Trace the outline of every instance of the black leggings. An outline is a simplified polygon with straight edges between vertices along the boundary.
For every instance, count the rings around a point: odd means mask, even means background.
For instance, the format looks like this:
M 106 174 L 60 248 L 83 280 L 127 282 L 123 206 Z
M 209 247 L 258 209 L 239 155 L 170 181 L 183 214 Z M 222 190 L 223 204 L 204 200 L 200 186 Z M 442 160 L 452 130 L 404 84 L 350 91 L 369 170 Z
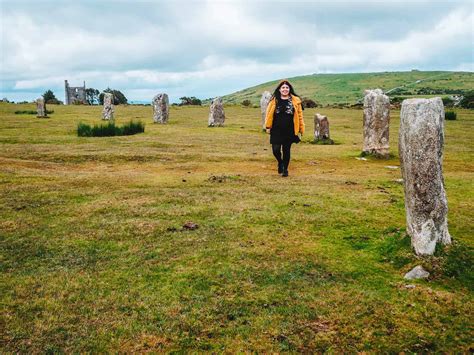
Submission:
M 288 169 L 289 161 L 290 163 L 291 147 L 292 143 L 287 143 L 285 144 L 272 144 L 272 148 L 273 154 L 279 163 L 283 162 L 284 168 L 286 171 Z M 283 154 L 283 159 L 282 156 L 282 152 Z

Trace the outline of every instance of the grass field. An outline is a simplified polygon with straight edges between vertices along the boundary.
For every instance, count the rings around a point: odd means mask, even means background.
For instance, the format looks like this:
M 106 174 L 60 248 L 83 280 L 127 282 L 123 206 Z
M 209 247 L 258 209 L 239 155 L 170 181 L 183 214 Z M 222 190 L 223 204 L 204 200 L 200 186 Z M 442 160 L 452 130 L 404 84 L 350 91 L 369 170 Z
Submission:
M 116 106 L 116 122 L 121 125 L 132 119 L 146 122 L 145 133 L 125 137 L 78 138 L 75 131 L 79 122 L 99 124 L 101 107 L 75 106 L 55 106 L 50 118 L 40 119 L 30 115 L 14 115 L 15 110 L 34 110 L 33 105 L 0 104 L 0 128 L 1 352 L 131 352 L 160 351 L 357 352 L 473 352 L 474 111 L 458 110 L 457 121 L 446 121 L 444 174 L 449 206 L 449 229 L 454 241 L 451 247 L 438 250 L 434 257 L 418 258 L 413 255 L 405 230 L 404 201 L 399 169 L 385 168 L 399 165 L 397 149 L 399 111 L 392 111 L 391 148 L 393 159 L 358 161 L 362 145 L 362 110 L 319 109 L 329 117 L 334 146 L 311 145 L 314 109 L 304 110 L 307 129 L 303 142 L 293 147 L 289 178 L 279 177 L 266 135 L 260 131 L 259 108 L 226 107 L 226 128 L 207 128 L 208 107 L 171 107 L 169 125 L 152 124 L 151 106 Z M 406 282 L 402 275 L 420 263 L 432 273 L 428 280 Z M 199 229 L 183 230 L 185 222 L 198 223 Z
M 450 90 L 471 90 L 474 86 L 474 72 L 423 71 L 414 71 L 406 72 L 351 73 L 333 74 L 315 74 L 289 78 L 299 96 L 312 99 L 321 105 L 342 104 L 353 104 L 364 98 L 364 89 L 380 88 L 386 91 L 402 86 L 407 92 L 401 96 L 409 98 L 421 96 L 416 94 L 416 90 L 423 88 Z M 273 92 L 279 81 L 278 80 L 262 84 L 223 96 L 224 102 L 241 104 L 243 100 L 248 99 L 254 104 L 259 104 L 262 93 L 266 90 Z M 422 95 L 422 97 L 440 96 L 441 95 Z M 451 96 L 446 94 L 441 96 L 446 97 Z

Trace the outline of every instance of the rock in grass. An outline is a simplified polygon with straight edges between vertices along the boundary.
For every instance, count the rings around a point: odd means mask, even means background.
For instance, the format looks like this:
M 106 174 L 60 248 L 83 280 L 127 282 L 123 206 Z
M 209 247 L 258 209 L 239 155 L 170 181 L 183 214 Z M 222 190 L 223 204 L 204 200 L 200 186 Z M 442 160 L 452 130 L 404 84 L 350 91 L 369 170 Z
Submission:
M 389 97 L 385 95 L 381 89 L 376 89 L 374 90 L 366 90 L 364 100 L 363 123 L 364 140 L 363 149 L 363 153 L 382 158 L 389 158 L 389 135 L 390 113 L 390 102 Z
M 43 118 L 47 117 L 46 111 L 46 107 L 44 98 L 41 97 L 36 100 L 37 113 L 37 117 L 39 118 Z
M 333 140 L 330 139 L 329 124 L 329 122 L 327 116 L 316 113 L 314 117 L 314 142 L 321 142 L 325 144 L 334 144 Z
M 272 95 L 269 91 L 264 91 L 260 100 L 261 116 L 262 120 L 261 125 L 262 123 L 262 130 L 265 131 L 266 129 L 265 125 L 266 111 L 269 103 L 271 99 Z
M 183 229 L 186 230 L 194 230 L 199 228 L 198 224 L 197 224 L 193 222 L 187 222 L 183 225 Z
M 104 93 L 103 103 L 102 118 L 104 120 L 108 120 L 113 121 L 114 119 L 114 106 L 113 101 L 114 103 L 114 98 L 112 93 Z
M 429 277 L 430 274 L 420 265 L 417 266 L 412 269 L 412 270 L 405 274 L 404 279 L 412 280 L 413 279 L 420 279 Z
M 433 255 L 437 243 L 446 244 L 451 244 L 451 237 L 448 230 L 447 219 L 448 206 L 446 196 L 442 169 L 444 134 L 444 107 L 440 97 L 431 99 L 409 99 L 403 101 L 400 116 L 399 143 L 399 153 L 404 184 L 407 231 L 411 238 L 411 243 L 417 255 Z
M 225 118 L 223 103 L 222 99 L 220 97 L 216 97 L 212 102 L 210 106 L 210 110 L 208 122 L 208 126 L 211 127 L 219 126 L 220 127 L 224 126 Z
M 169 101 L 168 96 L 166 93 L 162 93 L 157 95 L 153 98 L 153 119 L 155 123 L 158 123 L 165 124 L 168 122 L 169 114 Z

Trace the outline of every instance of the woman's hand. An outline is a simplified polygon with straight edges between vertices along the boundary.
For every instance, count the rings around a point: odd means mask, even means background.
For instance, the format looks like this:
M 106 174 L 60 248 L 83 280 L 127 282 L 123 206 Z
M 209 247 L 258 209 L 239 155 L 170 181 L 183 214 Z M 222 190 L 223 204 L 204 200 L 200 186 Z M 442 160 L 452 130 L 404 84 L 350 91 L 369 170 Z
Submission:
M 267 132 L 269 135 L 271 130 L 267 128 L 266 130 L 266 134 Z

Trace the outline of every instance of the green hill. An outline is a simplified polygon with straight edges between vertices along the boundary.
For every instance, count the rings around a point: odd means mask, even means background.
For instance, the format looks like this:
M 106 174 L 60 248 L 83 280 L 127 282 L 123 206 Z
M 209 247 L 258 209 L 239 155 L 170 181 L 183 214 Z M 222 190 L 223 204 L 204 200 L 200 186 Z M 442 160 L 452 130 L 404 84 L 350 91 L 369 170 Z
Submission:
M 448 96 L 465 92 L 474 88 L 474 72 L 424 71 L 414 70 L 407 72 L 352 73 L 334 74 L 317 74 L 287 78 L 293 85 L 298 95 L 309 98 L 323 105 L 334 104 L 353 104 L 362 98 L 365 89 L 380 88 L 389 92 L 390 97 L 410 97 L 421 96 L 425 97 L 436 96 Z M 253 104 L 258 104 L 262 93 L 266 90 L 272 92 L 280 80 L 276 80 L 251 87 L 222 97 L 225 103 L 240 103 L 248 98 Z

